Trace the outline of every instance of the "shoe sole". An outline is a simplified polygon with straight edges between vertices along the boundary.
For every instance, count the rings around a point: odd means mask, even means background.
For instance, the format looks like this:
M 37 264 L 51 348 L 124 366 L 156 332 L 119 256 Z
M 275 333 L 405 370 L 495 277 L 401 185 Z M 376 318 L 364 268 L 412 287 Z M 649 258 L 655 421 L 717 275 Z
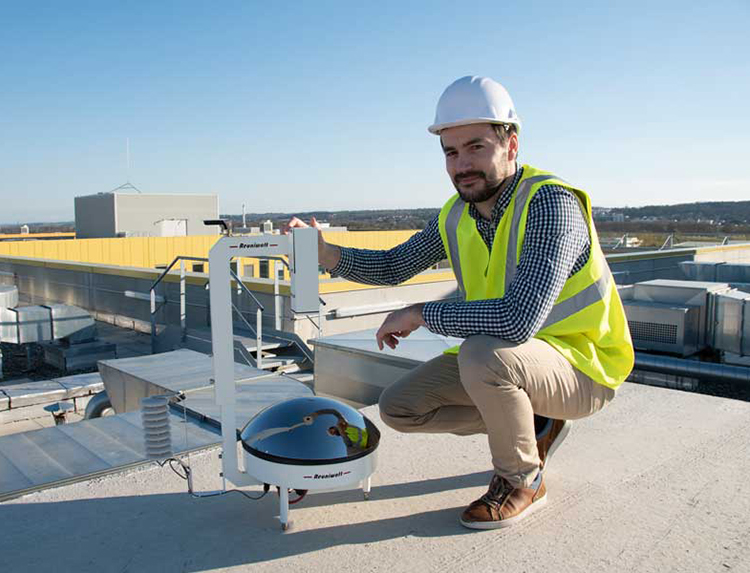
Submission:
M 538 509 L 546 504 L 547 494 L 546 494 L 531 504 L 524 510 L 516 516 L 501 521 L 481 522 L 468 522 L 460 518 L 460 523 L 465 527 L 470 529 L 485 530 L 505 528 L 512 526 L 527 517 Z
M 541 470 L 543 474 L 545 472 L 549 464 L 549 462 L 552 456 L 569 434 L 572 428 L 571 422 L 566 420 L 560 432 L 550 446 L 547 452 L 543 467 L 542 466 Z

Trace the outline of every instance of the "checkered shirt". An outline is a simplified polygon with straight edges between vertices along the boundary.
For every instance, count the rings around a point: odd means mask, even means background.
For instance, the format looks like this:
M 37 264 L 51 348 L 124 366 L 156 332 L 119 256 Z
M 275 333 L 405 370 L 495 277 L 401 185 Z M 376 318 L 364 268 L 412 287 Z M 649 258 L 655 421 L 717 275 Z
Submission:
M 429 302 L 424 305 L 423 316 L 429 330 L 439 334 L 464 338 L 476 334 L 492 335 L 515 343 L 525 342 L 539 331 L 568 278 L 584 267 L 588 260 L 591 246 L 587 223 L 578 201 L 572 192 L 558 185 L 545 185 L 534 195 L 529 206 L 524 241 L 517 273 L 504 297 L 474 301 L 450 302 Z M 397 285 L 447 258 L 439 230 L 438 215 L 424 229 L 402 244 L 385 251 L 341 247 L 341 260 L 330 273 L 358 283 L 378 285 Z M 522 176 L 523 169 L 519 168 L 496 202 L 490 220 L 485 220 L 471 203 L 468 209 L 486 245 L 491 250 L 496 230 Z

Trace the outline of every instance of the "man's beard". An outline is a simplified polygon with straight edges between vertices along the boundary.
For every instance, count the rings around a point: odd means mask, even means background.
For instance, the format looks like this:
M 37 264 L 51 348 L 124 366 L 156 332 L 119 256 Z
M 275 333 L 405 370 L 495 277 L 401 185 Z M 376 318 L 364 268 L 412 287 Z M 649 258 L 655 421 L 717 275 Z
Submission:
M 496 194 L 504 180 L 496 181 L 488 181 L 485 173 L 481 171 L 472 171 L 457 175 L 453 180 L 453 184 L 462 200 L 469 203 L 480 203 L 486 201 Z M 461 179 L 473 177 L 475 176 L 481 178 L 484 182 L 483 188 L 478 189 L 472 189 L 468 191 L 462 190 L 460 186 Z

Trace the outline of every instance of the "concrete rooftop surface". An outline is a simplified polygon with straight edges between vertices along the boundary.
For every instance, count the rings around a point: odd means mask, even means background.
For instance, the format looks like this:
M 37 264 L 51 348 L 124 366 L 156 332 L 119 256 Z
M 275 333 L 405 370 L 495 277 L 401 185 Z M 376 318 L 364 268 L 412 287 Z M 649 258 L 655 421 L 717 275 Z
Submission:
M 363 500 L 361 491 L 313 494 L 291 509 L 293 528 L 285 534 L 280 530 L 276 494 L 254 502 L 236 493 L 196 500 L 186 493 L 186 483 L 169 470 L 155 465 L 29 495 L 0 504 L 0 571 L 142 572 L 263 571 L 447 571 L 577 572 L 581 571 L 674 572 L 750 572 L 750 403 L 645 386 L 624 384 L 611 406 L 593 417 L 574 423 L 573 432 L 551 461 L 546 476 L 549 491 L 547 505 L 512 529 L 470 532 L 457 522 L 461 509 L 485 491 L 491 475 L 485 436 L 463 438 L 447 435 L 398 434 L 380 423 L 376 405 L 364 410 L 383 432 L 370 502 Z M 220 488 L 218 449 L 191 456 L 197 490 Z

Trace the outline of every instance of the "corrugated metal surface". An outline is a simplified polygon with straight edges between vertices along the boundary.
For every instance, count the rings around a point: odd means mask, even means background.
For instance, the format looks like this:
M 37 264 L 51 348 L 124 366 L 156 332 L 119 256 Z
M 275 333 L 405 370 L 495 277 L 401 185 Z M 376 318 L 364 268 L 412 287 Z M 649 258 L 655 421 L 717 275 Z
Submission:
M 135 465 L 147 463 L 143 441 L 143 432 L 140 411 L 0 437 L 0 501 L 32 491 L 88 479 Z M 213 387 L 205 387 L 187 394 L 186 400 L 172 406 L 170 420 L 173 451 L 177 454 L 218 444 L 221 410 L 215 403 Z M 294 378 L 243 367 L 242 372 L 254 379 L 237 381 L 236 410 L 236 427 L 239 431 L 255 415 L 267 407 L 283 400 L 314 395 L 310 388 Z M 181 379 L 179 371 L 164 371 L 164 386 L 185 390 L 196 387 L 187 367 L 186 376 Z M 201 373 L 198 382 L 206 381 Z
M 12 308 L 18 305 L 18 290 L 16 286 L 0 286 L 0 308 Z
M 201 236 L 169 237 L 145 237 L 70 239 L 51 241 L 0 242 L 0 255 L 21 256 L 42 259 L 145 268 L 151 268 L 169 263 L 178 255 L 201 257 L 207 257 L 210 249 L 218 238 L 218 234 Z M 360 248 L 379 249 L 388 249 L 405 241 L 418 231 L 363 231 L 359 232 L 324 232 L 324 237 L 335 244 Z M 239 269 L 246 265 L 255 267 L 255 276 L 258 276 L 258 261 L 254 259 L 244 259 Z
M 140 412 L 85 421 L 0 437 L 0 502 L 29 492 L 83 480 L 121 470 L 126 467 L 147 463 L 144 446 Z M 173 449 L 176 454 L 208 447 L 219 442 L 219 436 L 210 425 L 193 420 L 186 424 L 180 415 L 173 412 L 170 416 Z
M 160 237 L 143 237 L 87 239 L 72 239 L 47 241 L 0 242 L 0 255 L 9 255 L 51 260 L 145 268 L 151 268 L 169 263 L 178 255 L 206 257 L 208 252 L 218 238 L 215 236 Z

